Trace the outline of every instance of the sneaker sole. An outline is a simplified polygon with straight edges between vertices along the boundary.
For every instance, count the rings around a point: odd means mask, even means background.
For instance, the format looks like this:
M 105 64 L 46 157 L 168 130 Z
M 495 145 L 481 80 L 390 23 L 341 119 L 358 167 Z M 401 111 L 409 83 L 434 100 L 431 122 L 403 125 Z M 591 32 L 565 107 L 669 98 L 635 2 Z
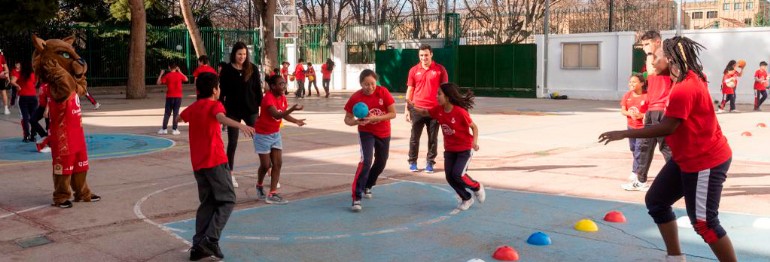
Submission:
M 373 197 L 373 195 L 371 194 L 366 194 L 365 193 L 364 198 L 368 199 L 372 199 Z
M 265 199 L 265 202 L 269 204 L 281 205 L 285 205 L 288 204 L 288 201 L 281 202 L 273 201 Z
M 362 211 L 362 208 L 358 207 L 360 208 L 351 208 L 351 211 L 357 213 Z

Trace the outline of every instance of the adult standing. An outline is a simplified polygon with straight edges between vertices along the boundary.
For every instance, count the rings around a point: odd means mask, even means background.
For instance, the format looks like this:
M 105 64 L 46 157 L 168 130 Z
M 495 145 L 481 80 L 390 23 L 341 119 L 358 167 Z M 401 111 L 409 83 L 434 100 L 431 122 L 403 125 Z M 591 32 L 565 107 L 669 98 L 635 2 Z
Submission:
M 334 68 L 334 62 L 329 58 L 327 58 L 326 62 L 321 66 L 322 76 L 322 84 L 323 88 L 325 91 L 325 98 L 328 98 L 329 96 L 330 85 L 331 75 Z
M 227 117 L 237 122 L 243 121 L 248 126 L 254 126 L 259 112 L 259 108 L 263 96 L 259 74 L 255 65 L 248 60 L 249 54 L 247 46 L 242 42 L 236 42 L 233 47 L 229 59 L 230 63 L 223 65 L 220 74 L 220 83 L 221 91 L 220 100 L 224 105 Z M 227 131 L 228 137 L 227 151 L 228 165 L 231 171 L 233 171 L 235 154 L 239 136 L 239 130 L 229 126 Z M 238 187 L 237 182 L 233 176 L 233 186 Z
M 663 54 L 661 34 L 657 31 L 648 31 L 641 38 L 643 48 L 647 56 L 647 68 L 650 69 L 647 78 L 647 100 L 648 110 L 645 114 L 644 119 L 644 124 L 645 128 L 660 124 L 664 117 L 665 110 L 669 100 L 669 96 L 672 86 L 672 82 L 668 68 L 668 63 Z M 623 189 L 631 191 L 643 191 L 648 189 L 647 182 L 648 171 L 649 171 L 657 143 L 662 154 L 667 163 L 671 158 L 671 151 L 667 144 L 664 137 L 657 137 L 655 138 L 643 138 L 640 144 L 641 155 L 639 168 L 635 171 L 636 177 L 631 177 L 630 183 L 622 185 Z
M 407 86 L 406 99 L 412 102 L 416 107 L 423 108 L 432 108 L 438 105 L 437 97 L 439 86 L 443 83 L 448 82 L 448 75 L 446 69 L 441 65 L 432 60 L 433 54 L 431 46 L 423 43 L 420 47 L 418 52 L 420 63 L 410 69 L 407 82 Z M 405 113 L 407 122 L 412 123 L 409 152 L 408 159 L 410 171 L 414 172 L 418 172 L 417 162 L 419 150 L 420 140 L 424 127 L 427 126 L 428 138 L 428 148 L 427 161 L 425 169 L 425 173 L 433 173 L 433 168 L 437 154 L 437 143 L 438 125 L 437 121 L 429 116 L 416 114 L 405 105 Z
M 8 115 L 10 114 L 8 101 L 8 97 L 7 90 L 11 89 L 9 77 L 10 76 L 8 66 L 2 51 L 0 48 L 0 94 L 1 92 L 4 108 L 3 114 Z

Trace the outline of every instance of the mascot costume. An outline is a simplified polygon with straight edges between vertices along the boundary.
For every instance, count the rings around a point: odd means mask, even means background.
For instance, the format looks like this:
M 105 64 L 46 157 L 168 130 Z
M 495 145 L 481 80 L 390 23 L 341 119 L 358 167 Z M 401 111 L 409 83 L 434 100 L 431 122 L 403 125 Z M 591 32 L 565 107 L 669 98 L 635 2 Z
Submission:
M 90 192 L 86 179 L 86 175 L 89 168 L 79 100 L 79 96 L 86 93 L 86 79 L 85 75 L 87 68 L 85 61 L 74 51 L 73 44 L 75 40 L 73 36 L 62 39 L 53 39 L 45 40 L 33 35 L 32 39 L 35 49 L 33 56 L 33 67 L 36 74 L 42 81 L 49 84 L 50 101 L 48 103 L 50 121 L 49 142 L 52 155 L 54 194 L 52 205 L 64 208 L 72 207 L 71 197 L 74 190 L 74 202 L 98 202 L 102 198 Z

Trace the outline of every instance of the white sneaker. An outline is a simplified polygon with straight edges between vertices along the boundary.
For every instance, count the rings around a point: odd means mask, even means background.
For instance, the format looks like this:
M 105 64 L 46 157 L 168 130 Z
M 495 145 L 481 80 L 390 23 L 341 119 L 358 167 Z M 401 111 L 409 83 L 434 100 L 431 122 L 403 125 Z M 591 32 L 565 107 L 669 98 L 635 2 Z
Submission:
M 481 184 L 479 184 L 479 190 L 474 192 L 474 194 L 479 203 L 484 203 L 486 195 L 485 194 L 485 189 L 483 185 Z
M 366 188 L 364 191 L 364 198 L 369 199 L 373 198 L 373 196 L 372 192 L 370 188 Z
M 7 115 L 11 114 L 10 113 L 8 106 L 5 106 L 4 110 L 4 114 Z
M 736 109 L 737 110 L 731 110 L 728 112 L 733 113 L 741 113 L 741 111 L 740 111 Z
M 159 135 L 166 135 L 168 134 L 167 129 L 161 129 L 156 133 Z
M 236 188 L 240 187 L 239 186 L 239 185 L 237 181 L 234 176 L 230 177 L 232 178 L 233 187 Z
M 47 146 L 43 148 L 38 152 L 43 153 L 51 153 L 51 148 Z
M 645 184 L 647 183 L 637 182 L 639 181 L 635 181 L 630 183 L 621 185 L 622 188 L 627 191 L 645 191 L 645 192 L 650 188 Z
M 470 198 L 470 199 L 463 201 L 458 205 L 457 209 L 464 211 L 469 209 L 473 204 L 474 202 L 473 198 Z
M 351 207 L 351 210 L 354 212 L 358 212 L 362 211 L 362 208 L 361 201 L 359 200 L 355 201 L 353 201 L 353 203 Z
M 97 102 L 94 106 L 94 110 L 98 110 L 100 108 L 101 104 Z
M 686 258 L 685 255 L 674 256 L 666 255 L 665 260 L 667 262 L 686 262 Z
M 716 112 L 716 114 L 721 114 L 725 112 L 723 109 L 718 109 Z
M 180 131 L 179 131 L 175 129 L 173 131 L 172 129 L 172 134 L 175 135 L 180 135 L 181 134 Z

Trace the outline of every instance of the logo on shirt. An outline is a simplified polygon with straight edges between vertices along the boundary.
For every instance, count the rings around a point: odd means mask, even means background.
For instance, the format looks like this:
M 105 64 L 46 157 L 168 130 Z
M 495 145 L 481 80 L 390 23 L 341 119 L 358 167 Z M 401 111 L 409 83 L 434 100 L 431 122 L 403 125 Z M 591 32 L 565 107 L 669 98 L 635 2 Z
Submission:
M 640 113 L 640 111 L 637 107 L 633 106 L 629 108 L 628 109 L 627 111 L 631 113 Z
M 456 122 L 454 117 L 452 117 L 451 122 L 453 124 L 457 123 Z
M 382 98 L 380 98 L 379 101 L 379 105 L 382 105 L 380 106 L 384 105 L 384 102 Z
M 455 132 L 450 126 L 446 124 L 442 124 L 441 126 L 442 132 L 444 136 L 450 136 L 455 134 Z M 453 120 L 454 122 L 454 119 Z

